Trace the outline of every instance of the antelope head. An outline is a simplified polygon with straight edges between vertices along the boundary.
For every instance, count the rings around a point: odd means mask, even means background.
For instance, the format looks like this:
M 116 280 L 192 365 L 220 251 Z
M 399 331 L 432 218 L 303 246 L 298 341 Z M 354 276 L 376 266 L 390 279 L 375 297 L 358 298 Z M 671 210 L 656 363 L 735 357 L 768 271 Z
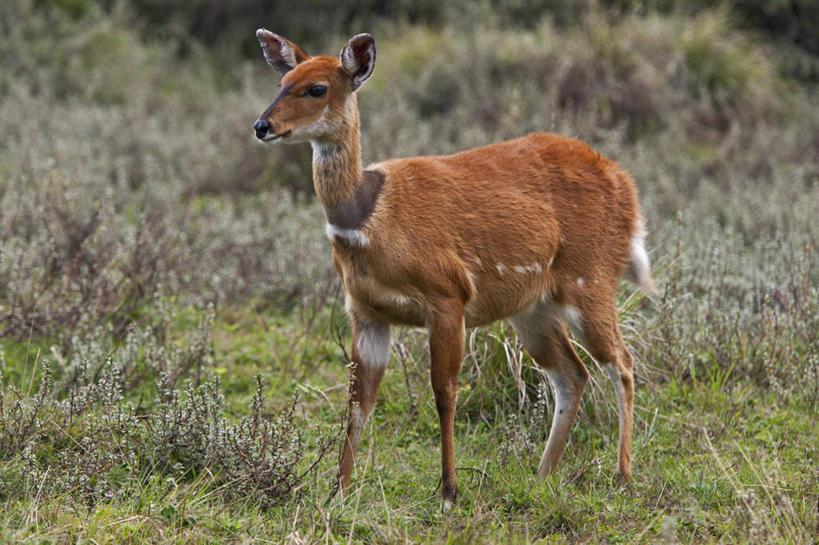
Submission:
M 354 117 L 357 128 L 357 110 L 354 93 L 372 74 L 375 62 L 375 41 L 371 34 L 359 34 L 350 39 L 337 58 L 329 56 L 310 56 L 302 48 L 286 39 L 265 29 L 259 29 L 256 34 L 267 62 L 283 76 L 277 96 L 253 125 L 257 139 L 267 142 L 280 142 L 331 141 L 338 138 L 345 138 L 342 129 L 352 123 Z

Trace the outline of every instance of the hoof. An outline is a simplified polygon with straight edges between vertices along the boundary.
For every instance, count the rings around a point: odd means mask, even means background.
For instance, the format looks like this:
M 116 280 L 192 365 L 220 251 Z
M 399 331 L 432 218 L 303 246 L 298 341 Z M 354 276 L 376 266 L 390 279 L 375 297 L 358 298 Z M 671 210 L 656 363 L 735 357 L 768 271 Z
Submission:
M 617 487 L 630 489 L 631 479 L 631 475 L 618 472 L 616 476 L 615 486 Z
M 441 496 L 441 508 L 444 513 L 452 509 L 457 496 L 457 487 L 454 483 L 450 485 L 442 485 Z

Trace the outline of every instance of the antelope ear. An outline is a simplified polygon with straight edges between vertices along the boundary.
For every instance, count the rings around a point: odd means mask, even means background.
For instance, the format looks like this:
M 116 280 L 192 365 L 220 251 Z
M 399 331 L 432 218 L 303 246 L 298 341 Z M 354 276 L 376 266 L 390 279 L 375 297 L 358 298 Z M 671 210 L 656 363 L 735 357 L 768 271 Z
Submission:
M 376 55 L 375 42 L 374 38 L 371 34 L 365 33 L 361 33 L 351 38 L 341 51 L 340 56 L 341 61 L 344 68 L 350 76 L 354 92 L 372 75 L 374 68 Z
M 265 58 L 269 64 L 283 75 L 290 71 L 298 64 L 310 58 L 310 55 L 297 45 L 282 37 L 263 28 L 256 30 L 256 35 L 262 47 Z

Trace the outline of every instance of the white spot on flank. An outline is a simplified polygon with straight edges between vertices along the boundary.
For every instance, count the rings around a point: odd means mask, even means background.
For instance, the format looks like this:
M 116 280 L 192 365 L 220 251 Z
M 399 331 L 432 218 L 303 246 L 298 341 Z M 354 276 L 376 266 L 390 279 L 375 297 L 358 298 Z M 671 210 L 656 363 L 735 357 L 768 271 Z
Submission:
M 582 278 L 578 278 L 577 281 L 578 286 L 582 287 L 585 286 L 585 280 Z
M 476 265 L 480 267 L 482 264 L 481 258 L 477 257 L 474 260 L 474 262 Z
M 505 270 L 505 266 L 501 263 L 499 263 L 495 265 L 500 275 L 503 276 Z
M 338 239 L 342 240 L 353 246 L 366 246 L 369 242 L 368 238 L 360 230 L 354 229 L 349 229 L 341 228 L 332 224 L 328 223 L 325 230 L 327 238 L 332 241 Z
M 554 259 L 554 255 L 552 256 L 551 256 L 548 262 L 547 266 L 547 270 L 550 269 L 553 263 Z
M 514 266 L 515 271 L 522 274 L 529 273 L 538 274 L 542 272 L 542 267 L 539 263 L 535 263 L 528 266 Z
M 355 363 L 361 365 L 375 367 L 382 367 L 386 365 L 389 359 L 390 343 L 390 330 L 389 325 L 380 322 L 366 321 L 357 322 L 356 337 L 356 347 L 360 361 Z
M 406 306 L 411 305 L 413 301 L 408 297 L 404 296 L 400 294 L 390 294 L 383 297 L 382 300 L 384 303 L 399 306 Z

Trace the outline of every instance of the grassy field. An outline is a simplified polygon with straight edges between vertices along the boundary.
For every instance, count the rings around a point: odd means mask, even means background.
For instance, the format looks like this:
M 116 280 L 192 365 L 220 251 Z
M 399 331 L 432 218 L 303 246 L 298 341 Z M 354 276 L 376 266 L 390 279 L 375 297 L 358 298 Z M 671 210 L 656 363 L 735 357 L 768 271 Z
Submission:
M 364 162 L 398 156 L 447 153 L 536 131 L 550 131 L 583 139 L 630 171 L 640 188 L 659 294 L 649 298 L 624 284 L 618 297 L 624 336 L 636 360 L 634 479 L 627 489 L 614 484 L 617 420 L 613 390 L 580 343 L 576 347 L 593 374 L 559 470 L 541 483 L 533 475 L 551 423 L 552 393 L 505 323 L 467 333 L 467 353 L 461 373 L 455 438 L 460 496 L 454 509 L 442 514 L 436 488 L 440 471 L 439 441 L 425 332 L 398 328 L 379 401 L 362 439 L 360 460 L 348 498 L 333 492 L 347 390 L 348 328 L 319 205 L 312 198 L 309 146 L 277 148 L 258 146 L 249 127 L 274 96 L 278 79 L 255 49 L 256 25 L 290 35 L 287 22 L 260 20 L 238 42 L 191 35 L 177 19 L 160 26 L 142 3 L 22 2 L 0 6 L 0 435 L 0 543 L 819 543 L 819 226 L 819 57 L 809 49 L 745 25 L 734 8 L 614 11 L 597 2 L 561 4 L 519 26 L 525 8 L 478 7 L 394 20 L 343 13 L 354 31 L 375 34 L 379 58 L 373 78 L 360 90 Z M 302 43 L 309 52 L 337 51 L 347 38 L 345 25 L 329 25 L 330 32 Z M 293 36 L 308 33 L 293 20 Z

